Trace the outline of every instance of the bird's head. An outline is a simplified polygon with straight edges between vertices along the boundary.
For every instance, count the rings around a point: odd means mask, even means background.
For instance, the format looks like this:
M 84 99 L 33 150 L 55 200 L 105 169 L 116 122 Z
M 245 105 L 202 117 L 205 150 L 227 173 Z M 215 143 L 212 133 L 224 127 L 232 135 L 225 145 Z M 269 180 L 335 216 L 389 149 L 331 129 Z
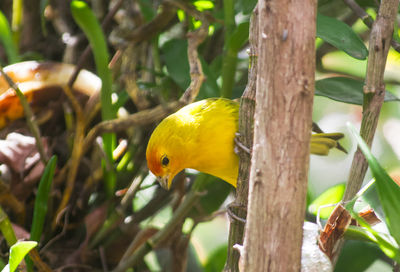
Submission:
M 170 189 L 173 178 L 181 171 L 185 168 L 185 148 L 182 140 L 177 132 L 176 127 L 171 126 L 166 118 L 154 131 L 149 141 L 146 152 L 147 165 L 149 169 L 156 177 L 162 187 L 168 190 Z

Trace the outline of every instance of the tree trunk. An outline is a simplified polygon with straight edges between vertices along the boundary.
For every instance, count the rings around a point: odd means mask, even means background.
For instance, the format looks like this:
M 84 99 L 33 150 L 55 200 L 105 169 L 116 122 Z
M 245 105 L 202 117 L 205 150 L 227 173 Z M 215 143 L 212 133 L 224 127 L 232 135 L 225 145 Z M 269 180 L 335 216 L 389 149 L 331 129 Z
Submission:
M 246 271 L 300 271 L 301 263 L 302 226 L 304 219 L 309 157 L 309 145 L 312 120 L 312 109 L 314 85 L 315 55 L 314 47 L 316 31 L 315 22 L 317 2 L 312 0 L 301 0 L 297 1 L 281 0 L 262 1 L 258 2 L 259 20 L 258 49 L 258 66 L 255 123 L 252 164 L 250 176 L 248 214 L 245 235 L 243 265 Z

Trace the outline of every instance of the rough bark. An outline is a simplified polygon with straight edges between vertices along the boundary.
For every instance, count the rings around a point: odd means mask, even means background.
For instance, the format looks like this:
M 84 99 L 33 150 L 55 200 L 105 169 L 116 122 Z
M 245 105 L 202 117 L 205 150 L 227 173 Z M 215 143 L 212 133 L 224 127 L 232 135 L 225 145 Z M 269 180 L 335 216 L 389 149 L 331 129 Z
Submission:
M 257 50 L 258 18 L 257 6 L 251 18 L 249 42 L 250 42 L 249 57 L 249 69 L 248 82 L 245 90 L 241 98 L 241 102 L 239 114 L 239 130 L 238 141 L 245 147 L 252 147 L 253 141 L 255 102 L 257 71 Z M 249 174 L 251 159 L 250 153 L 238 146 L 237 148 L 240 160 L 239 165 L 239 174 L 236 191 L 236 197 L 234 201 L 229 207 L 232 213 L 236 215 L 240 218 L 245 219 L 247 214 Z M 238 263 L 240 255 L 238 251 L 234 249 L 234 245 L 243 245 L 244 230 L 245 224 L 236 218 L 231 217 L 229 235 L 227 260 L 224 269 L 225 272 L 232 271 L 239 271 L 239 267 Z
M 271 1 L 259 1 L 258 67 L 254 140 L 252 163 L 250 174 L 248 215 L 245 236 L 243 265 L 246 271 L 300 271 L 302 228 L 304 219 L 309 157 L 309 146 L 314 85 L 315 55 L 315 31 L 316 1 L 310 0 L 293 1 L 285 0 L 273 0 Z
M 378 121 L 381 108 L 384 101 L 385 91 L 384 74 L 388 51 L 391 43 L 394 25 L 396 17 L 399 0 L 388 0 L 381 2 L 378 15 L 372 27 L 369 43 L 369 52 L 367 69 L 364 90 L 363 115 L 360 132 L 360 134 L 370 148 L 371 147 L 377 126 Z M 361 151 L 358 148 L 354 156 L 343 201 L 347 201 L 352 199 L 361 187 L 364 178 L 368 167 L 368 165 Z
M 364 90 L 363 114 L 360 131 L 360 135 L 371 148 L 377 126 L 382 105 L 383 105 L 385 93 L 384 74 L 387 59 L 387 55 L 391 44 L 394 24 L 396 19 L 397 9 L 399 4 L 399 0 L 382 0 L 380 6 L 379 11 L 376 19 L 373 23 L 369 43 L 369 53 Z M 357 149 L 354 155 L 349 175 L 345 193 L 342 201 L 344 202 L 352 199 L 360 189 L 368 169 L 368 164 L 360 149 Z M 342 247 L 344 243 L 344 239 L 340 239 L 334 249 L 336 249 L 332 258 L 334 264 L 336 263 Z M 354 1 L 346 1 L 356 13 L 358 13 Z

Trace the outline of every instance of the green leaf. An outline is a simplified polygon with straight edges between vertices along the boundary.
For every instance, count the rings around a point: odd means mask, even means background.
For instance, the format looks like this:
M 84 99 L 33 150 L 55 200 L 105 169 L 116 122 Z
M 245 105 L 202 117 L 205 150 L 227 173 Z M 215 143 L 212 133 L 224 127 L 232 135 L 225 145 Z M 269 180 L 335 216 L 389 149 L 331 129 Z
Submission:
M 212 252 L 204 266 L 204 272 L 223 271 L 223 270 L 227 256 L 227 244 L 226 244 L 222 246 L 221 246 Z
M 190 70 L 187 53 L 187 41 L 179 39 L 172 39 L 164 44 L 162 50 L 162 58 L 166 65 L 167 69 L 169 75 L 178 86 L 184 91 L 189 85 L 191 80 L 190 77 Z M 217 83 L 218 73 L 217 75 L 200 55 L 200 59 L 203 71 L 206 77 L 206 79 L 202 85 L 200 91 L 198 99 L 200 99 L 219 96 L 220 91 Z
M 343 51 L 354 58 L 362 60 L 366 59 L 368 55 L 368 51 L 362 40 L 360 38 L 348 25 L 334 18 L 325 16 L 319 13 L 317 15 L 317 36 L 330 44 Z
M 36 241 L 20 241 L 15 244 L 10 248 L 10 252 L 9 263 L 3 270 L 4 271 L 8 271 L 13 272 L 15 271 L 22 260 L 29 252 L 31 250 L 38 245 Z
M 237 26 L 231 35 L 229 40 L 228 43 L 228 50 L 231 50 L 237 53 L 246 43 L 248 41 L 249 33 L 249 21 L 241 23 Z
M 75 0 L 71 2 L 71 11 L 74 19 L 79 26 L 83 31 L 88 39 L 93 51 L 97 72 L 102 81 L 102 92 L 101 96 L 102 108 L 102 114 L 103 120 L 109 120 L 115 118 L 115 113 L 112 109 L 111 95 L 112 91 L 112 80 L 111 73 L 108 67 L 109 57 L 106 41 L 99 23 L 93 12 L 86 3 L 82 1 Z
M 2 208 L 0 204 L 0 230 L 3 236 L 6 241 L 8 246 L 10 247 L 16 243 L 17 241 L 17 239 L 14 231 L 10 221 L 7 215 Z
M 380 234 L 371 227 L 358 213 L 353 210 L 353 207 L 357 198 L 357 197 L 344 206 L 350 213 L 353 218 L 356 219 L 359 224 L 363 227 L 371 234 L 370 239 L 372 242 L 376 243 L 387 256 L 391 258 L 397 262 L 400 262 L 400 253 L 399 248 L 395 245 L 387 238 Z
M 139 0 L 138 2 L 140 9 L 141 13 L 144 17 L 146 21 L 147 22 L 148 22 L 154 18 L 155 14 L 155 12 L 150 1 L 146 0 Z
M 40 10 L 41 28 L 44 35 L 45 36 L 47 36 L 46 20 L 45 15 L 45 10 L 48 5 L 49 0 L 40 0 Z
M 31 240 L 39 242 L 40 238 L 42 234 L 44 224 L 47 213 L 48 207 L 48 202 L 50 191 L 57 162 L 57 156 L 52 156 L 47 165 L 41 178 L 39 185 L 38 190 L 35 201 L 33 217 L 30 239 Z
M 315 81 L 315 95 L 322 96 L 341 102 L 350 104 L 363 105 L 363 90 L 364 82 L 350 78 L 344 77 L 332 77 L 319 80 Z M 396 101 L 400 101 L 400 99 L 391 93 L 386 90 L 385 97 L 385 102 Z
M 384 255 L 375 244 L 358 241 L 353 241 L 349 240 L 351 241 L 346 241 L 338 259 L 337 263 L 335 267 L 335 271 L 342 272 L 367 271 L 368 267 L 376 260 L 381 259 Z
M 3 45 L 8 59 L 8 63 L 10 64 L 15 63 L 19 61 L 18 51 L 18 47 L 17 46 L 14 42 L 11 33 L 11 29 L 7 19 L 1 11 L 0 12 L 0 41 Z
M 385 214 L 386 222 L 389 230 L 391 234 L 400 246 L 400 188 L 380 165 L 376 159 L 372 154 L 370 150 L 364 141 L 355 130 L 354 126 L 349 123 L 347 125 L 349 129 L 358 142 L 359 147 L 363 153 L 376 180 L 376 184 L 378 193 L 382 206 L 383 210 Z
M 182 90 L 185 90 L 189 86 L 190 82 L 190 69 L 188 61 L 187 50 L 187 41 L 180 39 L 172 39 L 164 44 L 162 48 L 162 58 L 166 65 L 169 76 L 173 79 Z
M 236 2 L 239 10 L 243 12 L 243 14 L 250 14 L 254 9 L 257 3 L 257 0 L 240 0 Z
M 218 210 L 223 203 L 226 199 L 231 191 L 233 187 L 227 183 L 213 176 L 202 173 L 198 173 L 194 186 L 199 186 L 197 190 L 206 192 L 200 199 L 198 204 L 193 208 L 189 215 L 190 217 L 203 216 L 211 215 L 214 211 Z
M 218 97 L 220 93 L 220 89 L 217 83 L 218 73 L 214 73 L 211 69 L 210 67 L 204 59 L 200 56 L 200 59 L 204 75 L 205 75 L 206 79 L 203 83 L 200 90 L 199 94 L 197 97 L 198 101 L 199 100 L 211 97 Z
M 376 185 L 375 179 L 373 179 L 360 190 L 358 194 L 361 194 L 361 198 L 373 209 L 375 214 L 377 215 L 379 219 L 384 221 L 386 225 L 384 213 L 382 207 L 377 190 Z
M 116 112 L 113 107 L 111 98 L 112 92 L 112 79 L 111 72 L 108 67 L 109 56 L 107 46 L 106 40 L 99 23 L 93 12 L 86 3 L 82 1 L 75 0 L 71 2 L 71 12 L 75 21 L 83 31 L 88 39 L 93 51 L 97 72 L 102 81 L 101 96 L 101 111 L 103 120 L 110 120 L 116 118 Z M 114 193 L 116 184 L 116 174 L 111 170 L 107 170 L 104 160 L 102 164 L 104 171 L 106 192 L 108 197 L 112 197 Z M 113 150 L 115 146 L 116 138 L 115 134 L 105 133 L 103 136 L 103 142 L 104 150 L 108 158 L 109 162 L 113 163 Z
M 345 188 L 345 183 L 342 183 L 331 187 L 325 191 L 320 195 L 312 202 L 308 208 L 308 211 L 312 214 L 317 215 L 318 211 L 318 209 L 322 206 L 331 204 L 335 204 L 340 202 L 343 196 Z M 335 206 L 330 207 L 322 208 L 320 210 L 320 217 L 324 219 L 327 219 L 330 215 Z
M 376 240 L 371 237 L 371 235 L 365 228 L 357 226 L 351 225 L 350 224 L 346 230 L 344 238 L 345 237 L 346 240 L 357 240 L 367 242 L 376 242 Z

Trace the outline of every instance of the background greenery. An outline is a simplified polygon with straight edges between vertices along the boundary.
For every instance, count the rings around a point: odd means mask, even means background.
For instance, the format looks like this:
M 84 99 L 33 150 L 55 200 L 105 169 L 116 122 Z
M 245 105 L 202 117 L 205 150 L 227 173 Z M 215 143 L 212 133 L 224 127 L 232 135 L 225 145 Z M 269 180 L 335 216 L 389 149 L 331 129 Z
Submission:
M 58 208 L 66 187 L 62 170 L 73 153 L 74 140 L 80 120 L 72 115 L 72 125 L 58 116 L 58 122 L 46 122 L 40 125 L 42 136 L 49 140 L 50 152 L 58 157 L 55 176 L 60 181 L 51 183 L 52 178 L 30 188 L 19 202 L 24 207 L 22 212 L 16 213 L 11 204 L 0 203 L 15 227 L 32 234 L 31 239 L 37 241 L 41 259 L 53 269 L 67 266 L 95 270 L 111 269 L 124 262 L 123 254 L 132 255 L 159 231 L 173 227 L 174 231 L 155 248 L 149 248 L 149 253 L 135 262 L 135 271 L 221 271 L 225 262 L 229 220 L 225 213 L 225 207 L 231 200 L 233 190 L 228 184 L 190 170 L 178 176 L 173 189 L 169 193 L 161 189 L 147 169 L 144 154 L 148 139 L 156 123 L 129 128 L 123 132 L 103 135 L 104 154 L 95 145 L 83 156 L 70 201 L 62 212 Z M 91 0 L 85 3 L 57 0 L 34 0 L 28 1 L 6 0 L 0 2 L 0 62 L 2 66 L 27 60 L 52 61 L 76 64 L 80 62 L 83 67 L 96 73 L 102 80 L 102 112 L 88 127 L 87 131 L 101 120 L 118 118 L 178 99 L 191 83 L 187 51 L 187 34 L 197 29 L 207 21 L 209 25 L 207 38 L 198 49 L 203 70 L 206 78 L 197 99 L 222 96 L 230 98 L 239 98 L 247 84 L 249 20 L 256 1 L 239 0 L 157 1 L 148 0 L 128 1 Z M 345 125 L 347 121 L 359 126 L 362 113 L 362 90 L 368 54 L 369 29 L 341 0 L 320 0 L 318 4 L 316 51 L 317 61 L 315 102 L 313 118 L 325 132 L 343 132 L 346 136 L 342 142 L 349 155 L 334 149 L 328 157 L 311 156 L 307 219 L 314 222 L 319 205 L 340 202 L 356 144 Z M 399 161 L 400 108 L 398 103 L 400 70 L 400 53 L 390 49 L 385 77 L 388 94 L 381 114 L 372 152 L 389 174 L 395 179 L 400 174 Z M 380 242 L 351 240 L 347 241 L 335 271 L 392 271 L 393 261 L 379 249 Z M 194 199 L 185 213 L 171 226 L 171 218 L 184 203 L 184 199 L 195 179 L 205 187 L 205 193 Z M 375 19 L 377 8 L 375 1 L 357 1 Z M 26 122 L 19 122 L 16 128 L 14 123 L 3 129 L 2 136 L 12 131 L 28 131 Z M 121 139 L 128 143 L 121 155 L 113 157 L 112 152 Z M 62 115 L 68 115 L 68 99 L 58 99 Z M 1 180 L 8 189 L 6 195 L 15 193 L 15 180 L 11 183 Z M 47 204 L 49 209 L 36 209 L 38 199 Z M 83 51 L 89 43 L 93 53 L 85 57 Z M 106 19 L 116 5 L 118 10 L 111 19 Z M 22 176 L 18 181 L 23 183 L 28 173 L 14 173 Z M 102 173 L 89 182 L 89 177 L 97 171 Z M 330 211 L 322 210 L 321 217 L 326 219 Z M 2 251 L 6 256 L 9 247 L 3 244 Z M 366 182 L 373 177 L 369 172 Z M 4 256 L 3 264 L 9 260 Z

